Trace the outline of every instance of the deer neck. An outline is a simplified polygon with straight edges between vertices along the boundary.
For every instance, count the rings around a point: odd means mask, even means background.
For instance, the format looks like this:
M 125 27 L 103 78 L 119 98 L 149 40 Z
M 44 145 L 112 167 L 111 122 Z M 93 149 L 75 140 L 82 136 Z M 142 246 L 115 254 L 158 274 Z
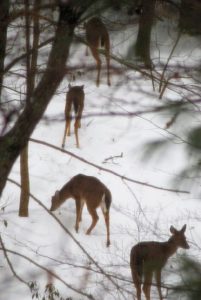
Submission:
M 165 241 L 166 246 L 167 256 L 169 257 L 171 256 L 177 251 L 178 247 L 178 246 L 174 240 L 175 239 L 171 239 L 171 237 L 166 243 Z
M 59 199 L 60 205 L 65 201 L 71 197 L 70 191 L 69 190 L 67 186 L 65 185 L 59 192 Z

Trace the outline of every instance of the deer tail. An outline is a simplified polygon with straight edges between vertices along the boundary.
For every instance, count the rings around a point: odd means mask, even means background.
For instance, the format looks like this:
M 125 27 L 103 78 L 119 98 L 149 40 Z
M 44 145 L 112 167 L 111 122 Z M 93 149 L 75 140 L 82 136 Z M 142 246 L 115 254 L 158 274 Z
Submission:
M 109 212 L 110 206 L 112 201 L 112 197 L 110 192 L 109 190 L 105 190 L 104 194 L 103 195 L 103 199 L 102 197 L 104 204 L 104 210 L 105 212 Z
M 73 101 L 73 105 L 75 114 L 79 113 L 78 112 L 79 107 L 78 102 L 79 101 Z

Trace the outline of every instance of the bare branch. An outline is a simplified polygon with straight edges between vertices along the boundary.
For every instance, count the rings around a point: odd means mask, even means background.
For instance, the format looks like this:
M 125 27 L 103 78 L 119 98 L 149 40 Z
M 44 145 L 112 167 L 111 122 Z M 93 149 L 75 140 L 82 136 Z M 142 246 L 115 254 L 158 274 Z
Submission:
M 2 239 L 1 234 L 0 235 L 0 242 L 4 255 L 9 266 L 11 271 L 16 278 L 21 282 L 28 286 L 29 288 L 29 286 L 28 282 L 27 282 L 20 277 L 15 271 L 13 266 L 7 254 L 7 250 L 4 245 L 4 243 Z
M 126 176 L 119 174 L 116 172 L 112 170 L 102 167 L 83 158 L 69 151 L 65 150 L 53 145 L 46 142 L 30 138 L 29 140 L 32 142 L 46 146 L 54 149 L 67 154 L 83 162 L 100 170 L 114 175 L 124 180 L 135 183 L 136 184 L 142 185 L 146 187 L 152 188 L 165 191 L 177 193 L 189 193 L 189 191 L 182 190 L 178 190 L 162 187 L 161 187 L 144 182 L 130 178 Z

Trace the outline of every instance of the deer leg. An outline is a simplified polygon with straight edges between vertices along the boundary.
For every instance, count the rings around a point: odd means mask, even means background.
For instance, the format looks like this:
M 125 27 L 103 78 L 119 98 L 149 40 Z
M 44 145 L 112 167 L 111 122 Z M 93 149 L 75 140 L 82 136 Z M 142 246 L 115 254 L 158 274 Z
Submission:
M 109 74 L 110 70 L 110 57 L 109 50 L 110 52 L 109 45 L 106 45 L 106 56 L 107 70 L 107 82 L 109 87 L 111 85 L 110 78 L 110 72 Z
M 150 300 L 150 293 L 152 281 L 152 272 L 148 271 L 147 273 L 146 271 L 144 278 L 145 276 L 143 287 L 143 291 L 145 295 L 146 299 L 146 300 Z
M 105 221 L 107 233 L 107 241 L 106 246 L 109 247 L 110 245 L 110 230 L 109 226 L 110 228 L 109 219 L 109 212 L 108 211 L 106 212 L 103 211 L 103 213 Z
M 79 217 L 79 222 L 83 221 L 82 220 L 82 213 L 84 205 L 84 200 L 82 200 L 81 203 L 81 205 Z
M 91 50 L 92 54 L 94 57 L 96 61 L 97 65 L 97 75 L 96 84 L 98 88 L 100 81 L 101 62 L 98 51 L 97 47 L 91 47 Z
M 135 285 L 137 293 L 137 300 L 141 300 L 141 284 L 140 283 L 136 283 Z
M 69 136 L 70 136 L 70 125 L 71 123 L 70 118 L 67 122 L 68 126 L 67 124 L 67 130 L 66 135 Z
M 131 270 L 133 281 L 134 284 L 137 292 L 137 300 L 141 300 L 141 283 L 142 269 L 141 265 L 131 265 Z M 136 270 L 137 268 L 140 273 L 139 275 L 137 271 Z
M 87 207 L 90 214 L 92 218 L 92 222 L 86 233 L 88 235 L 90 234 L 93 229 L 96 225 L 98 221 L 99 218 L 95 209 L 91 210 L 93 209 L 90 209 Z
M 156 274 L 156 282 L 159 295 L 160 300 L 163 300 L 161 289 L 161 270 L 157 270 L 155 276 Z
M 80 147 L 79 142 L 78 133 L 78 129 L 80 124 L 79 120 L 76 119 L 74 126 L 75 135 L 76 139 L 76 145 L 78 149 Z
M 65 144 L 65 140 L 67 135 L 70 136 L 70 119 L 67 119 L 66 122 L 65 126 L 63 139 L 62 144 L 62 148 L 64 148 Z
M 76 221 L 75 226 L 75 230 L 78 234 L 79 227 L 79 225 L 81 210 L 81 202 L 79 198 L 78 197 L 75 201 L 76 205 Z
M 65 144 L 65 140 L 67 132 L 68 126 L 67 128 L 68 125 L 66 120 L 66 122 L 64 132 L 64 134 L 62 142 L 62 148 L 64 148 Z

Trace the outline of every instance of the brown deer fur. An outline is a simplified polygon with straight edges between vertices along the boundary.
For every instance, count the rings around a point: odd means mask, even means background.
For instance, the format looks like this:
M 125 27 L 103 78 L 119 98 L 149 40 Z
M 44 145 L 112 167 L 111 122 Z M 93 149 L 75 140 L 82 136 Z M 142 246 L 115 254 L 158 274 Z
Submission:
M 161 300 L 163 299 L 161 289 L 161 272 L 169 257 L 173 255 L 177 250 L 179 248 L 189 249 L 189 246 L 186 240 L 184 233 L 186 229 L 186 225 L 184 225 L 181 230 L 177 230 L 172 226 L 170 227 L 170 231 L 172 235 L 167 242 L 157 242 L 151 241 L 145 242 L 141 242 L 136 245 L 131 249 L 130 258 L 130 265 L 132 274 L 133 282 L 136 288 L 137 292 L 137 300 L 141 300 L 141 291 L 142 277 L 144 277 L 143 282 L 143 291 L 147 300 L 150 300 L 150 292 L 152 281 L 153 273 L 155 273 L 157 287 L 160 299 Z
M 79 223 L 81 220 L 84 203 L 86 204 L 88 211 L 92 218 L 92 222 L 86 233 L 89 235 L 94 227 L 95 227 L 97 222 L 99 218 L 96 211 L 97 207 L 101 207 L 104 216 L 107 232 L 107 246 L 111 245 L 110 244 L 110 240 L 109 217 L 109 212 L 112 199 L 111 194 L 109 190 L 101 181 L 96 178 L 92 176 L 88 176 L 81 174 L 75 176 L 60 189 L 60 191 L 56 191 L 55 195 L 52 198 L 52 203 L 50 211 L 54 211 L 69 198 L 73 198 L 75 200 L 76 208 L 76 218 L 75 229 L 77 233 L 79 229 Z
M 89 47 L 93 56 L 96 61 L 97 65 L 97 76 L 96 85 L 99 86 L 100 81 L 101 61 L 98 49 L 100 44 L 100 46 L 105 48 L 105 52 L 107 65 L 107 82 L 109 86 L 111 85 L 110 80 L 110 76 L 109 72 L 110 66 L 110 42 L 109 35 L 107 29 L 99 17 L 93 17 L 85 24 L 86 34 L 86 39 Z
M 65 144 L 65 140 L 67 135 L 70 136 L 70 128 L 72 117 L 72 110 L 74 110 L 75 115 L 75 119 L 74 128 L 76 140 L 76 145 L 79 149 L 78 127 L 79 129 L 81 126 L 81 119 L 84 106 L 84 98 L 85 96 L 83 88 L 84 88 L 84 85 L 80 86 L 74 86 L 72 87 L 69 83 L 69 89 L 66 95 L 65 115 L 65 121 L 66 121 L 63 139 L 62 144 L 62 148 L 64 148 Z

